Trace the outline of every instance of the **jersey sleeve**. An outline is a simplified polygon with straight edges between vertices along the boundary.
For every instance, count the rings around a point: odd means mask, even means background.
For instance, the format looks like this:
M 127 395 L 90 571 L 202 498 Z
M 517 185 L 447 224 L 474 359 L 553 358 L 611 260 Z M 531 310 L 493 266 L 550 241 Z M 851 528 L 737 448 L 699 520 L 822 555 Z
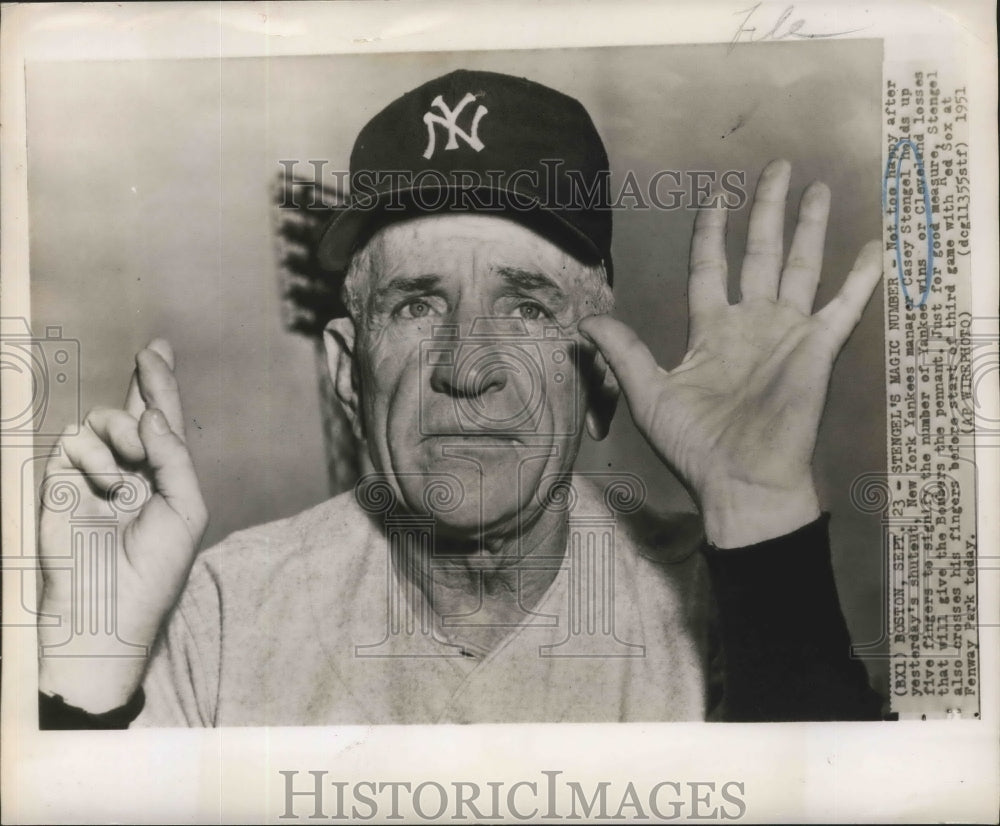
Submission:
M 722 697 L 719 706 L 710 712 L 709 719 L 736 722 L 849 720 L 881 720 L 882 698 L 870 688 L 864 663 L 851 656 L 851 642 L 838 597 L 832 568 L 828 526 L 830 516 L 826 515 L 788 535 L 744 548 L 720 549 L 707 544 L 704 548 L 716 601 L 723 659 Z

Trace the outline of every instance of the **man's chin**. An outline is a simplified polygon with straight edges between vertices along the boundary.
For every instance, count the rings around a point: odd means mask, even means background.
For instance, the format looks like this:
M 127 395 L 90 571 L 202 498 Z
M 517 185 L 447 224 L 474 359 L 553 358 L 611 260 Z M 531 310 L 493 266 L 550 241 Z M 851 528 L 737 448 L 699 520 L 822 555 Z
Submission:
M 439 538 L 460 541 L 474 541 L 480 538 L 495 535 L 516 535 L 516 522 L 518 515 L 516 508 L 505 512 L 489 511 L 481 511 L 473 507 L 463 507 L 456 511 L 436 516 L 435 521 L 435 531 Z
M 400 472 L 398 479 L 410 508 L 433 515 L 439 529 L 449 534 L 475 536 L 512 526 L 528 511 L 538 483 L 538 474 L 543 464 L 541 457 L 531 462 L 523 446 L 510 440 L 485 437 L 481 438 L 443 440 L 423 453 L 420 471 Z

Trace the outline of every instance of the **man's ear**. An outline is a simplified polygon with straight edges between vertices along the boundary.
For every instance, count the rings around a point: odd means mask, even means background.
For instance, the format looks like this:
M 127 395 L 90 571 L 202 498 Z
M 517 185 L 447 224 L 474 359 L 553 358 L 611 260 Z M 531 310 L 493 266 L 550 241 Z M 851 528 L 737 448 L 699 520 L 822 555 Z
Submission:
M 351 318 L 343 317 L 330 320 L 324 330 L 324 342 L 326 353 L 328 370 L 334 390 L 348 417 L 354 434 L 359 440 L 364 438 L 359 408 L 359 397 L 357 375 L 354 359 L 355 349 L 355 327 Z
M 588 384 L 588 398 L 585 422 L 587 431 L 592 438 L 597 441 L 603 440 L 608 434 L 620 394 L 620 387 L 614 374 L 609 368 L 603 356 L 598 351 L 594 357 Z

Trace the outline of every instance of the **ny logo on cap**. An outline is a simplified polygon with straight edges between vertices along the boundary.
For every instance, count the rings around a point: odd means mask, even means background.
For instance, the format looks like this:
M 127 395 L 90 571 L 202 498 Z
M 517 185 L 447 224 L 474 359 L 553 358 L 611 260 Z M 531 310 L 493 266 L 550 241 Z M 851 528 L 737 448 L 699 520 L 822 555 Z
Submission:
M 448 130 L 448 140 L 445 146 L 445 150 L 453 150 L 458 148 L 458 137 L 477 152 L 483 149 L 484 145 L 478 136 L 478 126 L 481 119 L 489 110 L 484 106 L 480 104 L 474 114 L 471 126 L 471 133 L 458 128 L 457 119 L 467 104 L 475 100 L 475 96 L 467 92 L 457 106 L 452 110 L 445 104 L 441 95 L 436 96 L 431 105 L 438 108 L 442 114 L 436 114 L 428 110 L 422 118 L 428 129 L 428 144 L 422 156 L 426 159 L 430 159 L 434 153 L 436 145 L 436 137 L 435 124 L 440 124 Z

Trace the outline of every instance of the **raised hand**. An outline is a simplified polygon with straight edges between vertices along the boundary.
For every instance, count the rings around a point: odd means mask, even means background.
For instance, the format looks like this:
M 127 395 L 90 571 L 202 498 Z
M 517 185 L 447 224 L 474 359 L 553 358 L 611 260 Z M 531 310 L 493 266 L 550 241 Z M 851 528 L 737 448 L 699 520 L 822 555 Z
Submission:
M 97 714 L 125 703 L 140 683 L 145 666 L 143 656 L 70 658 L 51 656 L 68 637 L 74 609 L 95 604 L 100 612 L 114 609 L 118 639 L 135 646 L 133 654 L 151 648 L 159 628 L 183 586 L 208 519 L 192 462 L 184 440 L 184 421 L 170 347 L 165 340 L 155 340 L 136 355 L 136 366 L 123 409 L 97 408 L 90 411 L 77 434 L 65 433 L 47 467 L 42 485 L 39 539 L 42 565 L 41 614 L 62 619 L 58 628 L 40 623 L 40 689 L 61 694 L 70 703 Z M 74 594 L 67 566 L 73 522 L 112 517 L 115 533 L 114 592 L 108 590 L 106 578 L 79 578 L 91 590 Z M 60 506 L 68 484 L 77 500 L 71 511 Z M 139 501 L 125 501 L 137 494 Z
M 709 540 L 721 547 L 739 547 L 787 533 L 819 516 L 819 506 L 810 466 L 833 363 L 860 317 L 882 273 L 880 241 L 866 243 L 837 296 L 820 311 L 812 312 L 820 271 L 831 194 L 824 184 L 814 183 L 804 192 L 788 260 L 783 264 L 783 222 L 791 166 L 785 161 L 774 161 L 762 172 L 751 209 L 739 304 L 728 304 L 725 244 L 726 209 L 717 206 L 704 209 L 697 215 L 691 250 L 689 289 L 690 326 L 687 352 L 681 364 L 669 372 L 659 367 L 649 350 L 629 327 L 607 316 L 592 316 L 580 322 L 580 331 L 596 344 L 618 379 L 637 427 L 663 461 L 681 477 L 701 509 Z

